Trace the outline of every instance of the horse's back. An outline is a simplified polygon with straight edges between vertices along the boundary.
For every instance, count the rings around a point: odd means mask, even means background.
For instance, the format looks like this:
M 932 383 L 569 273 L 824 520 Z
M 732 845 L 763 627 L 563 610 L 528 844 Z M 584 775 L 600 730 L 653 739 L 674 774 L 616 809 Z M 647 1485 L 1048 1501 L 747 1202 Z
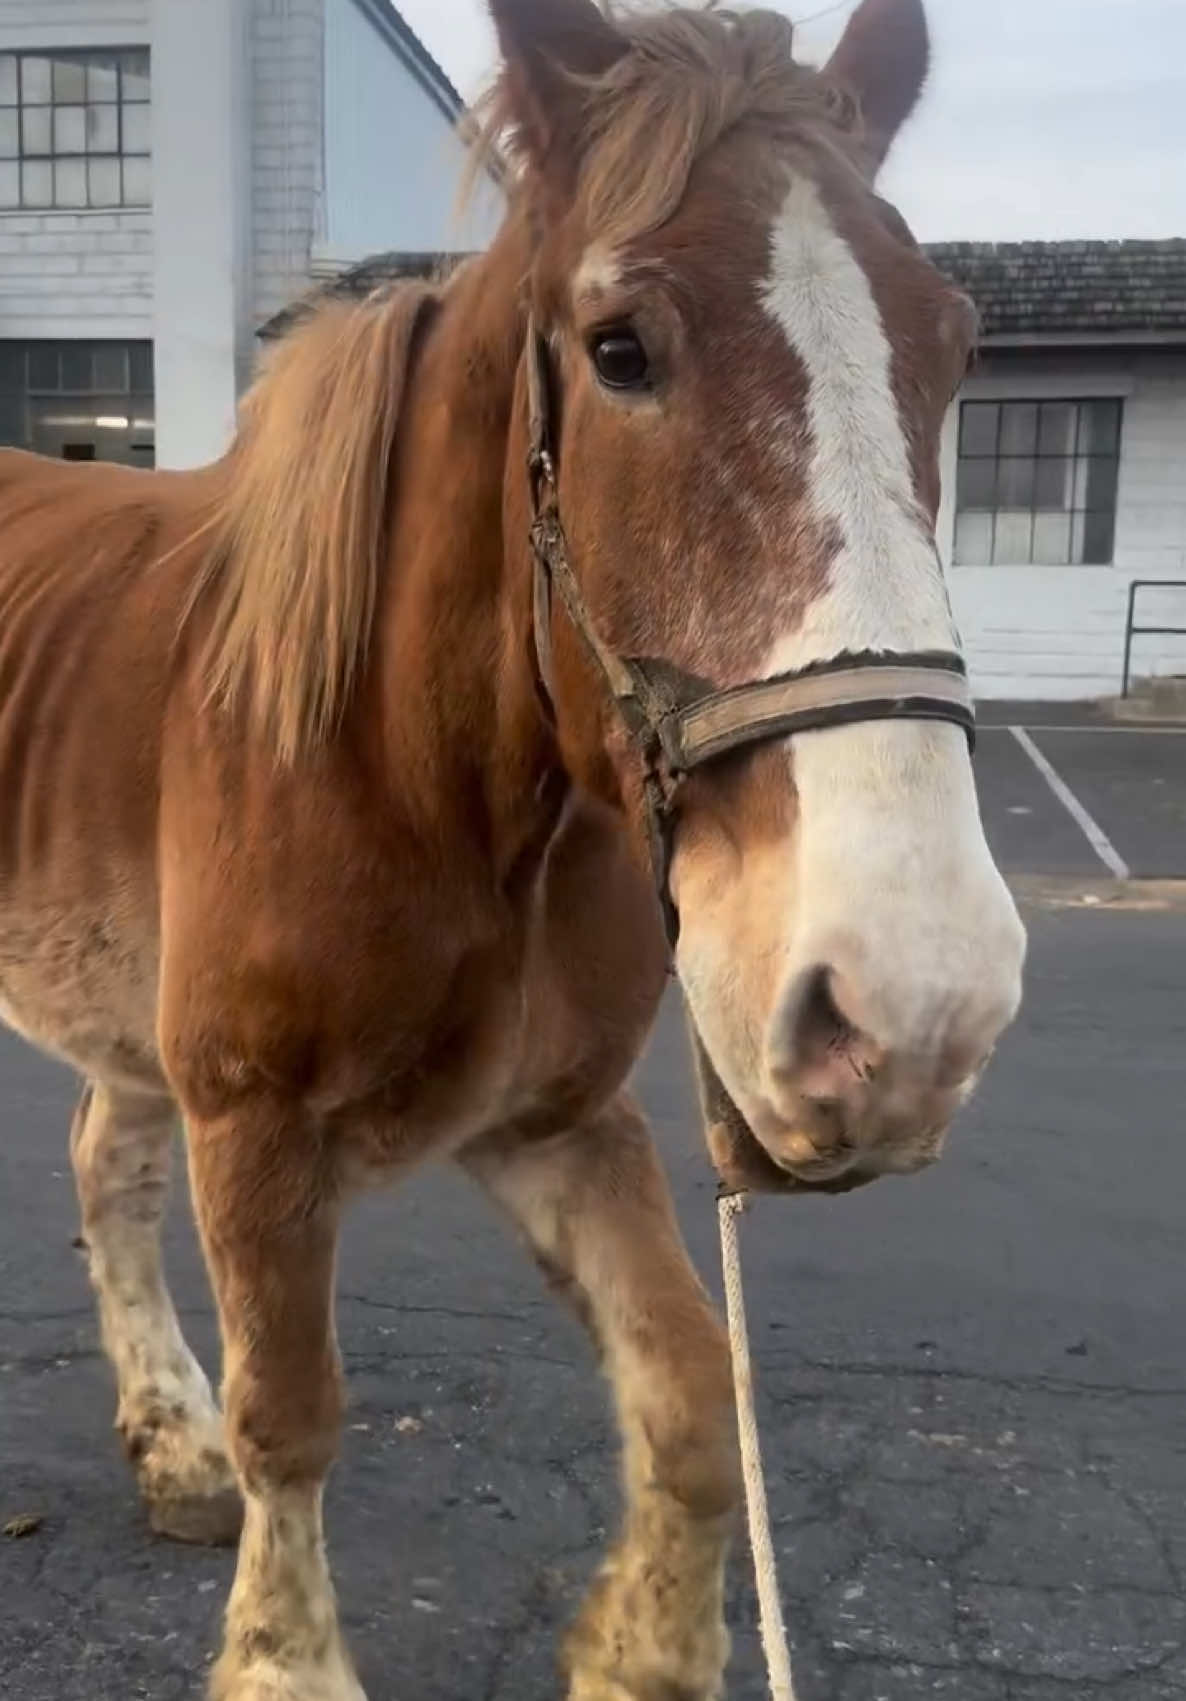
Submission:
M 62 463 L 19 451 L 0 452 L 0 824 L 0 1012 L 24 1033 L 92 1073 L 152 1072 L 157 947 L 156 832 L 161 736 L 180 612 L 191 571 L 186 540 L 200 523 L 201 475 L 165 475 L 105 464 Z

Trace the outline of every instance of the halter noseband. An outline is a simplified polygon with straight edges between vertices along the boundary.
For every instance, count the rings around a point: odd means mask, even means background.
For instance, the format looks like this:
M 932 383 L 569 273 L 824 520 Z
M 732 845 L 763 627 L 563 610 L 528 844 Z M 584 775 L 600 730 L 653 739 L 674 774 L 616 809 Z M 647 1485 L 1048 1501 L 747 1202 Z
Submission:
M 641 763 L 654 877 L 670 945 L 674 950 L 680 922 L 668 886 L 677 793 L 687 774 L 734 751 L 809 730 L 894 718 L 946 721 L 961 727 L 974 748 L 975 718 L 964 662 L 956 653 L 846 653 L 801 669 L 718 690 L 670 664 L 653 658 L 621 656 L 606 646 L 599 636 L 573 569 L 559 512 L 546 344 L 531 320 L 526 349 L 529 414 L 530 539 L 533 553 L 533 633 L 538 686 L 550 709 L 554 703 L 551 634 L 553 591 L 558 592 L 569 618 L 606 683 Z

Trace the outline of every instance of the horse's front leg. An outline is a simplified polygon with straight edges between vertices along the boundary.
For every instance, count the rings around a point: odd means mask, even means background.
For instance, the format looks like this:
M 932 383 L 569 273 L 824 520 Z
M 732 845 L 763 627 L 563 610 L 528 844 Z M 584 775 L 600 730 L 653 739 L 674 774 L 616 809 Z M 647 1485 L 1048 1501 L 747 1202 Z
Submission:
M 70 1144 L 91 1279 L 97 1293 L 104 1345 L 116 1372 L 118 1391 L 117 1423 L 156 1531 L 187 1541 L 232 1541 L 241 1527 L 239 1496 L 224 1449 L 222 1421 L 204 1374 L 184 1338 L 164 1279 L 159 1230 L 165 1205 L 176 1108 L 171 1098 L 141 1094 L 97 1084 L 87 1086 L 75 1114 Z
M 597 1342 L 614 1389 L 624 1443 L 625 1514 L 622 1531 L 566 1644 L 570 1701 L 706 1701 L 719 1696 L 728 1647 L 723 1614 L 723 1569 L 738 1487 L 729 1357 L 724 1334 L 682 1244 L 664 1177 L 640 1113 L 623 1097 L 587 1126 L 542 1139 L 498 1136 L 466 1150 L 463 1161 L 519 1223 L 551 1281 L 573 1299 Z
M 341 1377 L 332 1317 L 332 1292 L 339 1191 L 330 1149 L 322 1131 L 283 1105 L 259 1102 L 213 1120 L 186 1119 L 192 1191 L 220 1316 L 224 1355 L 224 1406 L 228 1448 L 243 1495 L 244 1517 L 236 1574 L 227 1610 L 224 1648 L 212 1675 L 212 1701 L 365 1701 L 340 1635 L 322 1532 L 322 1486 L 337 1447 L 341 1416 Z

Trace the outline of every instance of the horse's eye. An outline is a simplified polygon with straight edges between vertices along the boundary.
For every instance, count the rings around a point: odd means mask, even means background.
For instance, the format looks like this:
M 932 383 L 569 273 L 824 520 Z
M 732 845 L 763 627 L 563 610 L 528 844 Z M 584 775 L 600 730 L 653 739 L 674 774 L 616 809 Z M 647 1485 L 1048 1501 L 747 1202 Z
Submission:
M 596 334 L 590 345 L 591 358 L 600 381 L 608 388 L 622 390 L 646 388 L 649 376 L 649 365 L 646 352 L 636 334 L 628 327 L 617 327 Z

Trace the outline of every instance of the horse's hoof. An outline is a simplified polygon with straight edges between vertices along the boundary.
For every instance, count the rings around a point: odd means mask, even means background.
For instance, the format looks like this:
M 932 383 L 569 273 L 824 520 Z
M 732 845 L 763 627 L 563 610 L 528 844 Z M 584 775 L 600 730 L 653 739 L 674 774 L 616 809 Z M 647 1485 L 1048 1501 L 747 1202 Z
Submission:
M 221 1424 L 197 1430 L 187 1424 L 169 1424 L 131 1434 L 125 1429 L 125 1446 L 135 1466 L 140 1493 L 147 1507 L 150 1526 L 156 1534 L 179 1541 L 208 1545 L 235 1544 L 242 1524 L 242 1503 L 235 1476 L 221 1442 Z
M 242 1523 L 242 1502 L 237 1487 L 229 1486 L 210 1493 L 180 1494 L 160 1494 L 146 1499 L 150 1528 L 157 1535 L 181 1542 L 215 1546 L 234 1545 L 238 1540 Z

